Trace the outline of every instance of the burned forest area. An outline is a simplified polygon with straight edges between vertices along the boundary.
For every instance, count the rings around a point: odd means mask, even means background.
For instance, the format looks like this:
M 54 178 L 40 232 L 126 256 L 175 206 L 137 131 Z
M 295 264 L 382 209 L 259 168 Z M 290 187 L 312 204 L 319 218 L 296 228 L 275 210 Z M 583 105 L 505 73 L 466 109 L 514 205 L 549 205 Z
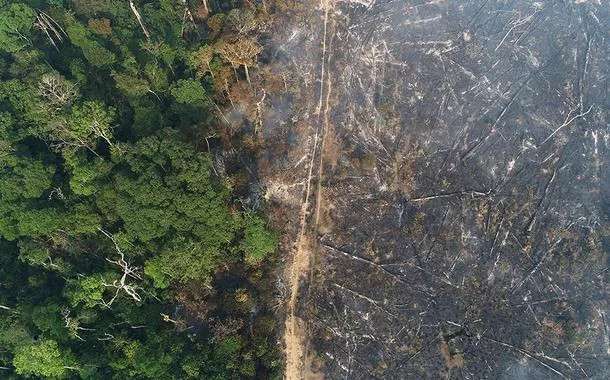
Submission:
M 373 379 L 607 379 L 610 372 L 610 310 L 608 306 L 610 233 L 609 103 L 608 82 L 610 59 L 610 7 L 606 1 L 491 1 L 326 0 L 312 2 L 277 39 L 277 56 L 302 88 L 290 101 L 275 98 L 264 133 L 269 141 L 258 165 L 268 164 L 262 172 L 270 203 L 281 209 L 287 224 L 281 247 L 289 254 L 283 290 L 287 305 L 284 343 L 287 360 L 286 378 Z
M 0 379 L 312 379 L 502 379 L 507 380 L 610 379 L 610 0 L 0 0 Z

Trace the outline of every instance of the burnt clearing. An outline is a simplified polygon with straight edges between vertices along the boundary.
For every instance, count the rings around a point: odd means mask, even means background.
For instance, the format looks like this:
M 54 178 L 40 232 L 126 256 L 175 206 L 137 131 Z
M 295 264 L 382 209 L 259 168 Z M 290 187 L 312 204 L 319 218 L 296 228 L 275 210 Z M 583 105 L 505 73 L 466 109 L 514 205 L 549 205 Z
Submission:
M 507 379 L 606 378 L 610 370 L 610 311 L 608 307 L 610 232 L 609 104 L 608 89 L 610 8 L 606 2 L 584 1 L 535 2 L 362 0 L 334 2 L 329 13 L 325 55 L 318 58 L 321 9 L 311 9 L 315 22 L 303 23 L 300 30 L 288 33 L 280 49 L 297 72 L 304 92 L 290 106 L 293 121 L 282 128 L 291 130 L 290 153 L 276 163 L 273 182 L 269 171 L 263 175 L 277 190 L 280 177 L 285 191 L 269 195 L 273 200 L 296 210 L 301 186 L 307 168 L 301 161 L 319 162 L 323 170 L 311 188 L 308 231 L 313 238 L 311 275 L 300 289 L 298 316 L 307 325 L 313 362 L 328 378 L 503 378 Z M 328 96 L 328 119 L 324 122 L 322 100 Z

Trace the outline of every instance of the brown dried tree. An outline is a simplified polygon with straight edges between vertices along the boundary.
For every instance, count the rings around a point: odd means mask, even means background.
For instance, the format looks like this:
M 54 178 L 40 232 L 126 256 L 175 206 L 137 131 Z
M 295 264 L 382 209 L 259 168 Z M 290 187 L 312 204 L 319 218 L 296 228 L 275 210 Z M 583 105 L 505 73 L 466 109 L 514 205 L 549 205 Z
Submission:
M 234 69 L 244 66 L 246 77 L 249 84 L 251 87 L 251 83 L 248 68 L 257 66 L 257 55 L 262 51 L 262 47 L 255 38 L 248 37 L 233 41 L 223 41 L 217 49 L 218 54 L 232 65 Z

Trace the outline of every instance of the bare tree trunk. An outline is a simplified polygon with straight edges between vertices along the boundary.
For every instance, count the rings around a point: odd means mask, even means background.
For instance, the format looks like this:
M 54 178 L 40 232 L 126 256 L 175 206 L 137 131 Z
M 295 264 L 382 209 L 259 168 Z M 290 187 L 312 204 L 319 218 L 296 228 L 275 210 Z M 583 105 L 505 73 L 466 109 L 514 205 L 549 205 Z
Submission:
M 246 65 L 244 65 L 246 77 L 249 85 L 251 89 L 252 87 L 249 74 L 248 66 Z
M 193 23 L 194 23 L 194 18 L 188 6 L 187 0 L 181 0 L 183 4 L 185 9 L 185 13 L 187 16 L 189 21 Z
M 209 14 L 210 13 L 209 10 L 208 0 L 202 0 L 204 8 L 206 12 L 207 13 Z
M 138 11 L 133 2 L 133 0 L 129 0 L 130 7 L 136 18 L 141 27 L 141 28 L 147 39 L 148 40 L 150 40 L 150 34 L 145 25 Z
M 263 95 L 260 101 L 256 103 L 256 114 L 257 122 L 256 124 L 254 133 L 256 134 L 262 129 L 263 125 L 263 109 L 264 103 L 263 103 L 266 97 L 266 92 L 263 88 Z

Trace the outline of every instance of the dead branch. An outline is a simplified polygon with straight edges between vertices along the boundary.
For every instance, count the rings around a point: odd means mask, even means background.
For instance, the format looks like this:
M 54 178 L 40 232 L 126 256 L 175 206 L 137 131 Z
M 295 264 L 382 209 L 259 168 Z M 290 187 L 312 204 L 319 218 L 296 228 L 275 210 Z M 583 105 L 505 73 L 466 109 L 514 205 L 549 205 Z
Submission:
M 510 344 L 490 338 L 484 336 L 480 338 L 494 343 L 510 348 L 519 352 L 529 358 L 535 361 L 556 374 L 560 376 L 564 379 L 569 379 L 569 377 L 564 374 L 560 371 L 552 367 L 536 357 L 536 354 L 530 353 L 520 348 Z
M 331 245 L 322 243 L 324 247 L 329 249 L 333 252 L 339 253 L 345 257 L 347 257 L 357 261 L 365 263 L 391 276 L 395 280 L 406 285 L 407 283 L 395 274 L 389 271 L 382 266 L 371 261 L 355 255 L 349 253 L 345 251 Z
M 439 194 L 408 199 L 408 201 L 416 202 L 420 202 L 437 199 L 457 197 L 464 196 L 471 196 L 472 198 L 486 196 L 490 194 L 490 191 L 486 192 L 474 191 L 457 191 L 459 192 L 445 193 Z
M 99 338 L 98 336 L 97 340 L 100 341 L 104 341 L 111 340 L 115 338 L 114 335 L 106 333 L 104 333 L 104 338 Z
M 546 198 L 550 187 L 556 177 L 557 172 L 559 164 L 564 162 L 562 160 L 558 160 L 553 169 L 553 172 L 549 180 L 546 184 L 542 195 L 538 201 L 535 208 L 534 212 L 527 225 L 526 230 L 528 233 L 532 231 L 537 215 L 538 211 L 539 211 L 542 204 Z
M 602 311 L 600 310 L 602 309 L 597 309 L 598 314 L 602 317 L 603 328 L 605 340 L 605 343 L 608 355 L 610 355 L 610 342 L 609 329 L 608 324 L 606 318 L 606 313 Z
M 492 281 L 494 277 L 494 273 L 499 262 L 502 250 L 498 248 L 498 252 L 491 271 L 488 277 L 488 282 Z M 506 233 L 502 244 L 501 245 L 503 246 L 507 239 L 510 232 L 511 231 L 506 231 Z M 498 231 L 499 233 L 499 228 Z M 497 233 L 496 236 L 497 238 Z M 492 248 L 493 250 L 493 245 Z
M 107 257 L 106 260 L 111 263 L 116 265 L 121 268 L 122 274 L 119 280 L 115 280 L 111 285 L 103 281 L 103 286 L 116 289 L 114 296 L 108 301 L 102 300 L 101 304 L 106 307 L 109 308 L 122 292 L 128 295 L 132 299 L 137 302 L 141 302 L 141 298 L 138 292 L 139 286 L 127 283 L 129 278 L 140 280 L 142 279 L 137 272 L 139 268 L 131 265 L 126 261 L 123 253 L 116 240 L 112 235 L 100 228 L 97 229 L 101 232 L 113 242 L 116 250 L 120 257 L 118 260 L 111 260 Z
M 49 41 L 57 51 L 58 48 L 55 42 L 56 40 L 59 42 L 63 42 L 63 39 L 68 37 L 66 33 L 60 25 L 51 17 L 47 14 L 40 10 L 37 10 L 36 19 L 34 26 L 42 31 L 47 37 Z
M 429 271 L 420 266 L 417 265 L 409 262 L 402 262 L 404 263 L 386 264 L 382 264 L 381 267 L 390 266 L 401 266 L 405 265 L 419 270 L 444 283 L 454 288 L 458 289 L 459 287 L 455 285 L 448 279 L 444 278 Z
M 185 10 L 185 14 L 190 22 L 192 23 L 196 22 L 194 20 L 194 18 L 190 10 L 188 5 L 187 0 L 181 0 L 182 4 L 183 3 Z
M 523 89 L 524 89 L 529 82 L 532 77 L 532 73 L 520 86 L 511 97 L 509 101 L 502 109 L 500 113 L 494 122 L 488 134 L 482 139 L 464 153 L 460 160 L 465 161 L 472 157 L 485 142 L 493 135 L 498 132 L 502 138 L 506 141 L 506 139 L 499 131 L 496 127 L 502 119 Z
M 265 89 L 263 89 L 263 95 L 260 101 L 256 103 L 256 117 L 257 121 L 254 133 L 257 134 L 263 127 L 263 109 L 264 101 L 267 95 Z
M 564 121 L 564 123 L 556 129 L 545 139 L 539 144 L 537 148 L 539 148 L 552 138 L 553 136 L 563 128 L 569 125 L 574 121 L 585 116 L 592 110 L 593 106 L 591 105 L 586 112 L 581 112 L 580 114 L 576 115 L 568 120 Z M 569 116 L 573 111 L 570 111 L 570 112 L 566 118 L 566 120 Z
M 476 152 L 488 139 L 495 131 L 491 130 L 490 131 L 483 139 L 482 139 L 476 143 L 464 153 L 460 159 L 461 161 L 465 161 L 472 157 Z
M 135 16 L 143 32 L 147 39 L 148 40 L 150 40 L 150 34 L 145 25 L 140 14 L 134 4 L 133 0 L 129 0 L 129 4 L 131 9 Z
M 517 285 L 513 291 L 513 292 L 521 287 L 526 281 L 530 279 L 532 275 L 536 273 L 545 260 L 548 255 L 562 240 L 561 238 L 558 238 L 552 246 L 547 250 L 545 252 L 539 261 L 523 280 Z
M 257 65 L 257 56 L 263 49 L 256 39 L 251 37 L 244 37 L 232 42 L 227 42 L 223 43 L 218 47 L 217 52 L 220 56 L 231 64 L 234 70 L 241 66 L 244 66 L 247 81 L 251 88 L 251 84 L 248 67 L 255 66 Z
M 497 51 L 504 42 L 508 36 L 514 29 L 531 21 L 536 14 L 537 14 L 539 10 L 537 7 L 534 12 L 534 13 L 520 19 L 515 20 L 511 22 L 512 26 L 506 33 L 500 42 L 496 47 L 494 51 Z
M 71 104 L 78 94 L 75 86 L 57 74 L 44 74 L 41 78 L 38 87 L 39 93 L 58 109 L 60 109 Z
M 380 302 L 370 298 L 355 291 L 338 284 L 332 281 L 332 285 L 341 289 L 351 294 L 372 304 L 374 307 L 383 312 L 394 318 L 398 317 L 394 314 L 385 309 L 384 307 L 380 306 Z
M 95 329 L 81 327 L 79 322 L 70 317 L 71 312 L 69 308 L 65 307 L 61 309 L 61 315 L 63 316 L 65 324 L 65 328 L 66 328 L 71 332 L 74 337 L 83 342 L 87 341 L 81 337 L 78 333 L 79 330 L 84 331 L 95 331 Z
M 436 244 L 437 243 L 439 234 L 438 233 L 443 227 L 445 223 L 447 216 L 449 213 L 449 208 L 447 208 L 441 221 L 440 226 L 439 226 L 436 234 L 434 234 L 434 237 L 429 249 L 427 249 L 426 256 L 426 261 L 428 260 L 430 255 Z M 421 240 L 425 240 L 427 238 L 428 232 L 425 237 Z
M 500 221 L 499 225 L 493 240 L 491 248 L 489 254 L 490 258 L 493 254 L 493 251 L 497 241 L 500 231 L 502 227 L 503 221 L 504 223 L 504 219 L 503 217 Z

